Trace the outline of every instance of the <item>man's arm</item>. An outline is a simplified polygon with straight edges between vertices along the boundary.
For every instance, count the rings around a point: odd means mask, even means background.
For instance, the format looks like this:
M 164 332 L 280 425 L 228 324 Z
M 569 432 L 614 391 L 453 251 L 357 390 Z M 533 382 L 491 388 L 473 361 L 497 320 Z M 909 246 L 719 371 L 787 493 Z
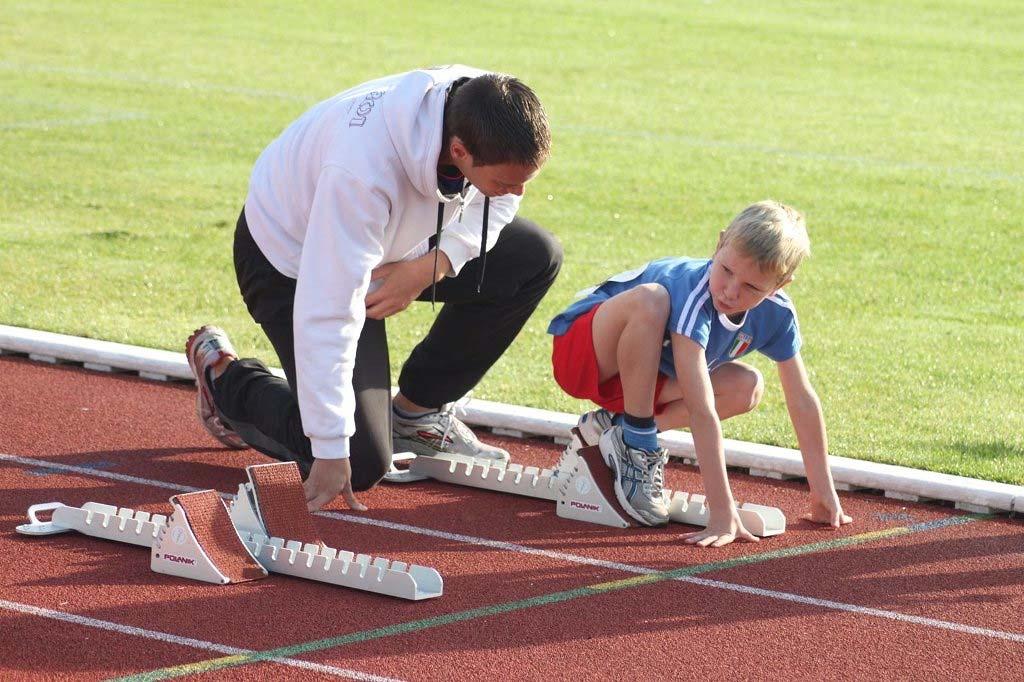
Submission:
M 341 169 L 329 166 L 322 170 L 309 216 L 297 280 L 293 314 L 297 393 L 304 431 L 310 439 L 314 463 L 305 485 L 307 501 L 312 511 L 343 493 L 352 508 L 359 508 L 351 493 L 349 453 L 349 438 L 354 432 L 355 397 L 351 383 L 357 344 L 365 319 L 365 297 L 372 268 L 380 262 L 383 252 L 382 235 L 389 216 L 386 200 Z
M 372 281 L 380 283 L 380 287 L 368 294 L 365 301 L 367 318 L 375 319 L 384 319 L 404 310 L 434 281 L 435 255 L 437 260 L 436 281 L 439 281 L 452 272 L 451 262 L 446 254 L 439 250 L 432 250 L 412 260 L 383 264 L 372 271 Z
M 827 459 L 828 448 L 825 424 L 820 402 L 809 380 L 801 357 L 799 352 L 790 359 L 777 363 L 778 371 L 788 410 L 804 463 L 812 500 L 809 519 L 836 527 L 852 522 L 852 518 L 844 514 L 835 489 Z
M 449 257 L 451 266 L 450 275 L 458 275 L 465 263 L 474 258 L 480 256 L 480 247 L 484 196 L 478 192 L 462 211 L 461 220 L 450 223 L 442 232 L 439 244 L 440 251 Z M 515 218 L 522 196 L 504 195 L 490 199 L 489 206 L 487 246 L 488 251 L 493 247 L 502 229 Z
M 675 371 L 690 418 L 690 428 L 710 513 L 708 525 L 705 530 L 687 536 L 686 543 L 717 547 L 728 544 L 739 538 L 754 541 L 759 541 L 743 527 L 729 486 L 724 456 L 724 447 L 720 421 L 715 411 L 713 391 L 703 349 L 698 343 L 683 335 L 672 333 L 671 338 Z
M 366 299 L 366 315 L 372 319 L 384 319 L 405 309 L 434 281 L 434 263 L 435 253 L 432 249 L 424 255 L 411 260 L 385 264 L 374 269 L 372 276 L 373 281 L 381 281 L 379 288 L 371 292 Z M 451 222 L 442 233 L 437 252 L 436 282 L 446 277 L 457 275 L 467 261 L 480 255 L 483 196 L 478 193 L 464 209 L 460 221 Z M 493 247 L 501 231 L 515 216 L 521 197 L 514 195 L 505 195 L 491 199 L 489 214 L 487 248 Z

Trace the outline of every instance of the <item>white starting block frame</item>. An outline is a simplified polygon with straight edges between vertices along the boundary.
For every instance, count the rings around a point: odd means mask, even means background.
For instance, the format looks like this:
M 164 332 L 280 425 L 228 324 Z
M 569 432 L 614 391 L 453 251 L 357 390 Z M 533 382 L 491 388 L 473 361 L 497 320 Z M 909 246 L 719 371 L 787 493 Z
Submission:
M 454 484 L 557 502 L 556 511 L 560 517 L 621 528 L 632 525 L 599 488 L 586 460 L 578 454 L 583 445 L 575 431 L 553 470 L 452 454 L 413 458 L 408 470 L 419 476 Z M 782 511 L 775 507 L 746 503 L 738 506 L 740 518 L 744 526 L 755 536 L 768 537 L 785 533 L 786 520 Z M 678 491 L 663 490 L 668 503 L 670 519 L 675 522 L 706 527 L 710 518 L 705 496 Z
M 549 469 L 475 458 L 454 453 L 429 457 L 417 457 L 410 464 L 410 471 L 432 479 L 459 485 L 556 502 L 556 512 L 560 517 L 622 528 L 632 525 L 621 516 L 600 491 L 584 459 L 573 454 L 573 461 L 560 460 L 560 466 L 570 465 L 570 469 Z
M 429 457 L 414 457 L 408 469 L 421 480 L 429 478 L 459 485 L 512 494 L 551 501 L 557 501 L 561 481 L 557 470 L 522 465 L 455 454 L 447 454 Z
M 269 536 L 259 514 L 253 483 L 240 484 L 238 494 L 230 504 L 229 515 L 243 542 L 261 566 L 270 572 L 416 601 L 438 597 L 443 594 L 443 579 L 436 569 L 429 567 L 331 548 L 321 544 L 306 543 Z
M 32 505 L 28 510 L 29 523 L 17 526 L 16 531 L 24 535 L 44 536 L 76 531 L 82 534 L 106 540 L 151 548 L 151 569 L 156 572 L 218 584 L 225 584 L 231 581 L 215 567 L 198 543 L 192 530 L 184 519 L 184 513 L 172 497 L 174 511 L 170 517 L 88 501 L 81 507 L 73 507 L 57 502 Z M 41 521 L 38 517 L 41 512 L 52 512 L 51 521 Z
M 240 484 L 239 495 L 230 505 L 229 514 L 243 545 L 265 572 L 272 572 L 398 598 L 417 601 L 443 596 L 443 580 L 437 569 L 323 546 L 268 536 L 258 514 L 250 483 Z M 151 569 L 161 573 L 218 584 L 231 582 L 213 563 L 199 544 L 180 507 L 171 497 L 174 513 L 169 517 L 90 501 L 79 508 L 55 502 L 32 505 L 28 511 L 29 523 L 17 526 L 15 531 L 28 536 L 43 536 L 75 531 L 97 538 L 151 548 Z M 39 513 L 52 512 L 51 521 L 40 521 Z
M 30 523 L 17 526 L 16 532 L 32 536 L 51 535 L 75 531 L 88 536 L 147 547 L 152 547 L 160 530 L 167 525 L 168 516 L 156 514 L 87 501 L 82 507 L 73 507 L 57 502 L 30 505 L 27 513 Z M 52 511 L 51 520 L 46 522 L 39 520 L 38 513 Z

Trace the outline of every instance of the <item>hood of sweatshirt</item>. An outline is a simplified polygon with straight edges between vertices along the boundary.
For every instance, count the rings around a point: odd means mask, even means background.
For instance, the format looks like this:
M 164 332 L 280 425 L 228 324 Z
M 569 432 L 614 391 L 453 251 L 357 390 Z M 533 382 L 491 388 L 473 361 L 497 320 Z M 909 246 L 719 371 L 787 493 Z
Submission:
M 438 68 L 410 72 L 397 81 L 383 102 L 384 120 L 393 145 L 404 169 L 413 186 L 425 196 L 436 197 L 438 188 L 437 175 L 437 162 L 441 152 L 444 108 L 449 88 L 454 81 L 464 77 L 473 78 L 487 72 L 462 65 L 453 65 Z

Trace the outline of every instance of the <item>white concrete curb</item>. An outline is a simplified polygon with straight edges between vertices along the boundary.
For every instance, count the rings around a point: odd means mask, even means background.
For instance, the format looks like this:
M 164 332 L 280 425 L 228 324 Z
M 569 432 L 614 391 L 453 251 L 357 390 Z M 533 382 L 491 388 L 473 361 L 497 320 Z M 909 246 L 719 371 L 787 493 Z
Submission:
M 883 490 L 888 497 L 908 501 L 940 500 L 954 502 L 957 508 L 981 513 L 1024 510 L 1024 487 L 835 456 L 830 456 L 830 464 L 837 487 L 848 490 L 862 488 Z M 130 371 L 151 379 L 193 379 L 184 354 L 0 325 L 0 351 L 24 354 L 39 361 L 81 363 L 88 368 L 104 371 Z M 458 409 L 467 423 L 491 428 L 497 433 L 518 436 L 546 436 L 564 442 L 569 429 L 576 423 L 577 415 L 474 399 Z M 726 462 L 729 466 L 749 469 L 751 474 L 780 479 L 805 476 L 800 451 L 727 439 L 725 443 Z M 690 433 L 674 431 L 662 435 L 660 439 L 671 455 L 692 461 L 695 456 Z

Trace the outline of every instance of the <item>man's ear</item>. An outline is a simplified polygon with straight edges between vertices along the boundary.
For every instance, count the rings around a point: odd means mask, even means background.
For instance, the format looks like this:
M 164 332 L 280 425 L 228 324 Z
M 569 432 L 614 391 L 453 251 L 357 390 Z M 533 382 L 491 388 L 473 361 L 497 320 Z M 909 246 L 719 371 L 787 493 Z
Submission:
M 449 155 L 453 162 L 461 163 L 468 160 L 472 165 L 472 156 L 466 146 L 458 136 L 453 135 L 449 143 Z

